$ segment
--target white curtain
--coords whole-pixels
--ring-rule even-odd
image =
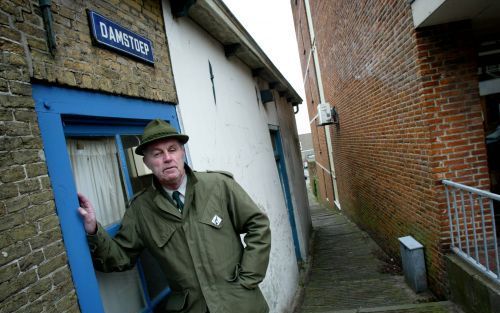
[[[125,197],[123,191],[117,154],[114,138],[78,139],[73,139],[69,138],[67,141],[67,147],[72,164],[77,190],[87,196],[93,204],[96,211],[97,220],[104,226],[120,221],[125,211]]]
[[[125,196],[123,190],[118,157],[114,138],[73,139],[67,138],[67,149],[69,153],[77,189],[89,198],[95,207],[97,220],[104,226],[119,222],[122,218],[125,211]],[[95,272],[99,285],[100,293],[104,308],[106,313],[134,313],[141,312],[145,306],[143,292],[137,267],[129,271],[114,273],[107,273]]]

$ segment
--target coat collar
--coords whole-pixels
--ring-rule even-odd
[[[181,214],[175,205],[172,199],[160,184],[158,180],[153,175],[152,187],[155,191],[155,195],[153,200],[156,205],[162,210],[182,220],[182,215],[187,213],[193,198],[194,186],[197,182],[197,178],[191,168],[187,164],[183,164],[185,169],[187,177],[187,184],[183,214]]]

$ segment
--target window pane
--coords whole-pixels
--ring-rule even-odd
[[[124,272],[104,273],[96,271],[96,275],[99,285],[100,293],[104,308],[106,313],[140,313],[145,306],[140,279],[136,266],[132,269]]]
[[[96,211],[97,220],[105,227],[120,221],[125,211],[125,199],[123,186],[123,182],[121,177],[115,141],[113,137],[106,137],[102,138],[86,138],[67,139],[67,147],[70,157],[77,190],[87,196],[92,202]]]
[[[151,172],[142,161],[142,156],[136,155],[135,152],[135,148],[139,145],[139,141],[138,136],[122,135],[121,139],[125,153],[127,166],[129,170],[129,175],[131,182],[133,194],[137,193],[151,185],[152,179]]]

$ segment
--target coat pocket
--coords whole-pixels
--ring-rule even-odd
[[[229,282],[235,282],[240,279],[241,265],[238,263],[235,267],[234,273],[230,277],[226,279]]]
[[[161,248],[166,245],[173,235],[175,233],[176,229],[173,227],[166,225],[163,226],[165,227],[155,229],[151,231],[151,235],[153,239],[153,240],[158,247]]]
[[[267,303],[259,288],[251,289],[247,289],[241,285],[237,282],[229,283],[223,290],[223,297],[225,305],[229,312],[248,313],[269,313],[269,308]]]
[[[188,293],[187,289],[186,291],[174,292],[173,292],[169,295],[165,309],[166,309],[166,312],[178,312],[184,309],[187,302]]]

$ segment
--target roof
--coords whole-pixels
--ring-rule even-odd
[[[177,17],[184,16],[188,16],[196,23],[224,46],[226,57],[237,57],[252,70],[252,74],[268,82],[270,88],[278,91],[279,95],[285,98],[293,105],[297,105],[302,103],[302,99],[295,90],[262,50],[246,30],[233,15],[225,4],[219,0],[171,0],[173,14]]]

